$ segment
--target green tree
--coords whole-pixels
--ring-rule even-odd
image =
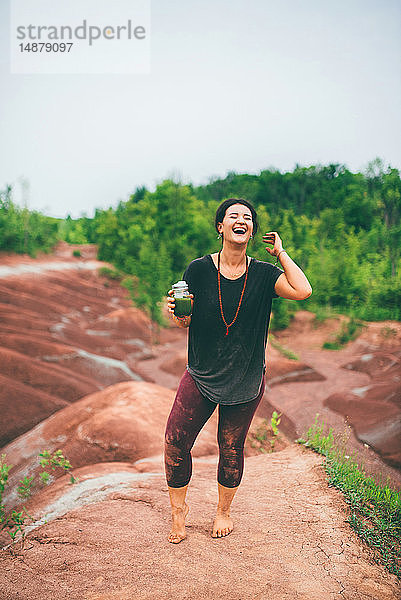
[[[265,231],[278,231],[286,248],[311,281],[314,295],[306,301],[293,303],[295,308],[325,306],[365,318],[391,318],[398,313],[398,277],[401,270],[400,252],[401,244],[400,217],[400,173],[395,169],[385,168],[383,161],[377,159],[371,163],[365,173],[352,173],[342,164],[298,166],[291,172],[282,173],[271,167],[257,175],[239,174],[231,171],[223,178],[213,178],[204,186],[183,185],[179,182],[167,179],[158,184],[154,192],[138,187],[127,202],[119,202],[116,209],[96,210],[92,221],[85,216],[66,225],[64,231],[69,231],[70,239],[87,239],[99,245],[99,257],[111,262],[121,270],[141,281],[141,288],[134,300],[156,316],[158,302],[174,282],[181,278],[185,268],[191,260],[221,248],[214,226],[215,211],[221,201],[231,196],[247,198],[253,202],[259,217],[259,233],[248,247],[248,252],[260,260],[274,262],[260,238]],[[4,212],[0,208],[0,230],[17,246],[21,244],[21,219],[17,212],[8,211],[6,231],[2,227]],[[165,255],[166,273],[159,276],[160,288],[152,287],[156,255]],[[275,300],[276,323],[287,319],[292,303]],[[30,221],[29,230],[31,240],[34,227]]]
[[[172,280],[171,258],[168,253],[163,241],[156,244],[148,238],[143,244],[140,250],[139,259],[136,264],[135,274],[138,278],[138,288],[137,295],[134,299],[136,304],[146,310],[153,322],[159,325],[164,324],[162,319],[160,302],[170,288]]]
[[[388,166],[385,171],[384,163],[379,157],[370,162],[367,169],[368,183],[372,193],[375,198],[380,216],[385,224],[386,229],[385,242],[391,267],[391,276],[395,277],[400,256],[401,238],[401,181],[399,171]]]

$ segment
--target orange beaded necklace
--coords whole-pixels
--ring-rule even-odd
[[[246,256],[246,274],[244,283],[241,295],[235,316],[232,322],[228,325],[224,317],[222,303],[221,293],[220,274],[220,257],[221,249],[218,254],[218,283],[219,299],[221,315],[224,323],[226,327],[226,335],[228,335],[228,330],[234,323],[237,317],[240,308],[244,293],[247,281],[248,271],[248,259]]]

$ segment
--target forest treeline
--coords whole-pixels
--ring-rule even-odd
[[[248,254],[260,260],[274,262],[261,240],[265,231],[277,231],[291,257],[303,269],[312,285],[313,293],[309,299],[299,302],[277,299],[273,302],[275,327],[287,325],[292,312],[302,307],[317,311],[328,310],[367,320],[401,319],[401,183],[399,171],[375,158],[364,173],[353,173],[340,163],[323,166],[297,167],[291,172],[282,173],[275,169],[264,170],[258,175],[230,173],[224,178],[211,180],[207,185],[195,186],[166,179],[152,192],[143,187],[137,188],[127,201],[119,203],[116,208],[97,209],[92,218],[85,215],[78,219],[68,217],[60,222],[58,236],[71,243],[94,243],[98,245],[98,259],[110,262],[126,277],[125,282],[136,304],[145,309],[154,320],[162,324],[160,304],[173,283],[181,278],[190,260],[218,251],[221,245],[214,227],[215,211],[220,202],[228,197],[245,198],[252,202],[258,212],[259,228],[257,235],[248,245]],[[39,226],[46,230],[46,216]]]
[[[29,211],[26,207],[21,208],[12,200],[13,189],[11,185],[6,185],[4,189],[0,190],[0,251],[24,253],[35,256],[38,251],[49,252],[60,238],[60,219],[56,219],[42,214],[36,211]]]
[[[277,231],[290,255],[305,272],[313,288],[313,295],[305,301],[295,302],[278,299],[274,301],[276,322],[285,325],[291,312],[301,307],[317,310],[324,308],[367,320],[401,319],[401,187],[400,172],[375,158],[364,173],[352,173],[344,165],[334,164],[326,166],[296,167],[292,172],[282,173],[277,170],[264,170],[258,175],[229,173],[225,178],[212,180],[208,185],[198,186],[165,180],[152,192],[143,187],[137,188],[127,201],[106,210],[97,210],[93,218],[83,217],[77,220],[69,218],[63,223],[62,234],[66,241],[77,243],[90,242],[98,244],[100,259],[111,262],[119,269],[134,276],[134,293],[137,304],[147,308],[153,319],[159,320],[159,302],[174,282],[181,278],[188,263],[195,258],[218,251],[221,245],[214,227],[215,210],[222,200],[230,197],[245,198],[251,201],[257,210],[259,222],[258,235],[248,244],[248,253],[258,259],[273,262],[260,238],[265,231]]]

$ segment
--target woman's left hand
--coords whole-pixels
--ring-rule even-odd
[[[268,243],[273,245],[273,248],[266,247],[266,251],[271,255],[273,256],[277,256],[278,254],[283,248],[282,242],[280,237],[277,232],[267,232],[262,238],[262,239],[264,243]]]

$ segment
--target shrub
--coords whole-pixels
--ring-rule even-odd
[[[33,522],[33,517],[29,514],[24,505],[19,512],[14,509],[7,512],[3,503],[3,493],[8,481],[9,472],[13,465],[6,465],[6,455],[2,454],[0,458],[0,530],[7,532],[11,539],[13,551],[19,535],[23,548],[26,535],[25,523],[29,519]],[[72,468],[70,462],[64,457],[61,450],[57,450],[51,453],[47,450],[45,450],[39,454],[40,460],[40,464],[43,470],[39,475],[40,482],[44,485],[48,484],[51,479],[51,475],[46,470],[47,467],[54,471],[57,467],[69,472]],[[18,496],[23,499],[28,499],[31,495],[35,477],[34,476],[28,477],[26,476],[20,480],[17,489]],[[73,484],[79,481],[70,473],[70,483]]]

